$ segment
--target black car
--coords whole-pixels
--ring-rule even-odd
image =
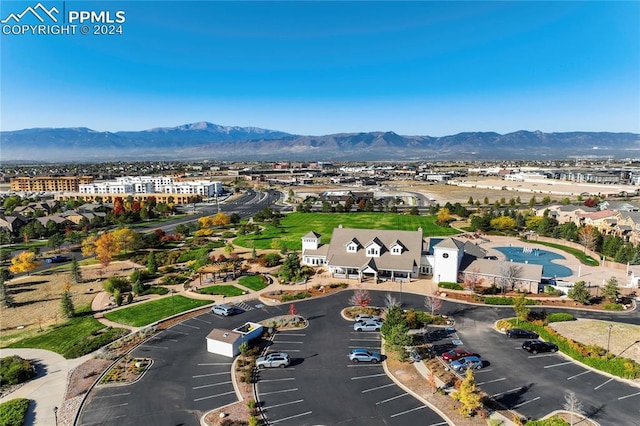
[[[517,328],[514,328],[506,330],[506,333],[507,337],[512,338],[521,338],[534,339],[538,339],[538,334],[529,330],[521,329]]]
[[[62,263],[71,260],[69,257],[58,255],[53,255],[55,256],[45,259],[46,263]]]
[[[522,343],[522,348],[531,353],[536,354],[542,352],[557,352],[559,347],[555,344],[550,342],[546,342],[538,340],[528,340]]]

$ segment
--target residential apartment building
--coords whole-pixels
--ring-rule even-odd
[[[10,190],[16,192],[78,192],[80,185],[92,184],[94,178],[91,176],[36,176],[34,177],[19,177],[11,178],[10,183]]]
[[[110,181],[80,185],[78,192],[83,195],[96,194],[128,194],[132,195],[143,194],[168,194],[195,195],[207,198],[219,195],[223,193],[222,183],[218,181],[201,180],[187,181],[177,181],[173,177],[161,176],[128,176],[116,178],[114,181]]]

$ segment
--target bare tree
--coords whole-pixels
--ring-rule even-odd
[[[517,283],[522,275],[522,266],[512,262],[503,262],[500,268],[500,276],[501,274],[500,283],[501,283],[503,292],[507,289],[511,291],[515,289]]]
[[[437,311],[441,308],[443,304],[442,300],[434,296],[428,295],[426,295],[424,301],[424,306],[431,311],[431,315],[433,316],[435,311]]]
[[[475,268],[471,273],[460,274],[463,282],[464,288],[471,291],[475,291],[477,287],[481,287],[486,279],[479,275],[479,269]]]
[[[578,240],[580,244],[584,246],[584,252],[586,253],[586,249],[593,250],[597,240],[597,234],[594,227],[591,225],[586,225],[578,230],[577,237],[578,235]]]
[[[401,305],[397,298],[392,295],[388,292],[385,297],[385,305],[386,309],[389,309],[393,307],[400,307]]]
[[[369,306],[372,300],[369,291],[365,289],[359,288],[355,290],[353,296],[349,300],[349,305],[356,306],[365,307]]]
[[[568,391],[565,395],[565,402],[562,407],[570,413],[570,425],[573,426],[574,424],[574,414],[580,415],[584,415],[583,405],[578,399],[576,395],[573,391]]]

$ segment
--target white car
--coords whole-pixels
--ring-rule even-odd
[[[272,353],[256,359],[256,364],[257,368],[261,369],[266,368],[273,368],[277,367],[280,368],[284,368],[290,365],[290,359],[289,355],[285,353],[280,352],[278,353]]]
[[[228,305],[222,304],[220,305],[215,305],[211,308],[211,312],[215,314],[223,316],[227,316],[231,315],[235,312],[234,308]]]
[[[353,327],[355,331],[376,331],[376,332],[380,331],[382,324],[382,322],[378,321],[370,320],[368,321],[364,321],[356,322]]]
[[[382,320],[380,316],[373,315],[369,314],[359,314],[354,318],[356,322],[367,321],[376,321],[381,322]]]

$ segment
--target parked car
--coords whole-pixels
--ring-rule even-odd
[[[445,361],[449,362],[462,358],[470,356],[473,356],[474,354],[464,349],[456,348],[458,349],[453,349],[449,351],[442,353],[441,357]]]
[[[284,368],[290,365],[291,360],[288,354],[282,352],[278,352],[265,355],[256,359],[256,365],[259,369],[268,368]]]
[[[62,263],[64,262],[72,260],[68,257],[60,255],[55,255],[51,257],[46,259],[45,260],[46,263]]]
[[[360,321],[355,323],[353,327],[355,331],[380,331],[383,322],[370,320],[368,321]]]
[[[536,354],[542,352],[558,352],[558,346],[554,343],[537,340],[528,340],[522,343],[522,348],[531,353]]]
[[[515,328],[510,329],[506,330],[506,335],[510,338],[519,338],[534,339],[538,339],[538,334],[532,331],[523,329]]]
[[[460,371],[465,370],[469,368],[475,369],[479,369],[483,367],[483,361],[477,356],[468,356],[452,361],[451,364],[451,368],[455,371]]]
[[[369,351],[370,350],[359,348],[361,349],[352,349],[349,354],[349,359],[353,362],[357,363],[360,362],[368,362],[377,363],[382,361],[382,357],[380,353]]]
[[[356,322],[367,321],[376,321],[381,322],[382,320],[380,316],[373,315],[369,314],[360,314],[356,315],[355,320]]]
[[[231,306],[223,304],[219,305],[215,305],[211,308],[211,312],[218,315],[225,316],[229,316],[234,314],[235,313],[235,309]]]

